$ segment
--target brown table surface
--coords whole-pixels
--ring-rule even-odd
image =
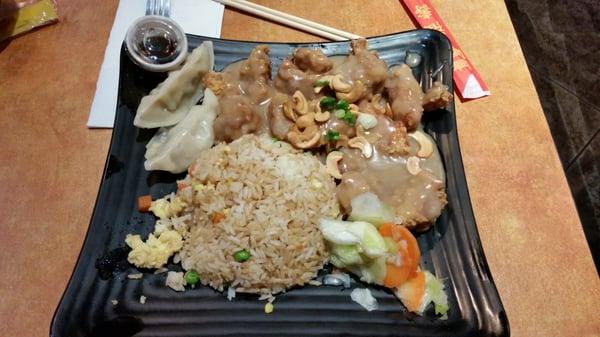
[[[491,89],[493,96],[465,103],[456,102],[459,137],[472,203],[485,253],[508,316],[513,336],[600,336],[600,282],[592,261],[564,174],[509,16],[503,1],[449,1],[435,0],[434,4]],[[111,130],[88,130],[86,124],[99,70],[118,0],[60,1],[60,22],[12,40],[0,54],[0,213],[0,331],[3,336],[47,336],[51,318],[75,264],[89,223],[111,138]],[[414,25],[397,0],[373,1],[274,1],[259,2],[285,11],[364,36],[371,36],[413,29]],[[222,38],[264,41],[315,41],[319,38],[227,9],[224,16]]]

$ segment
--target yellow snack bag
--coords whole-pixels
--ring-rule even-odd
[[[53,23],[58,21],[57,7],[54,0],[0,0],[0,41],[4,40],[10,37],[15,36],[33,29],[37,27]]]

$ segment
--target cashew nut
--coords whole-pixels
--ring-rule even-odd
[[[341,75],[337,74],[337,75],[333,76],[330,83],[330,87],[336,91],[337,92],[345,93],[349,93],[352,89],[352,85],[349,83],[344,82]]]
[[[430,157],[433,153],[433,145],[431,141],[428,136],[425,135],[422,131],[418,130],[417,130],[409,135],[419,143],[419,149],[417,152],[417,156],[421,157],[422,158],[426,158]]]
[[[420,173],[422,170],[419,165],[420,160],[418,157],[412,156],[408,158],[406,163],[407,167],[407,169],[412,175],[416,175]]]
[[[302,130],[310,126],[315,124],[315,114],[313,113],[309,113],[299,117],[296,121],[296,125],[298,128]]]
[[[333,151],[328,154],[328,155],[326,159],[326,171],[333,177],[337,179],[341,179],[342,178],[342,174],[340,173],[338,163],[342,160],[343,156],[343,153],[339,151]]]
[[[357,136],[353,138],[348,141],[348,145],[351,149],[352,148],[360,149],[363,154],[367,159],[371,157],[373,153],[373,150],[371,145],[367,139],[366,138]]]
[[[326,75],[317,79],[317,81],[327,81],[328,83],[327,85],[321,86],[315,86],[313,89],[315,94],[316,93],[320,93],[323,88],[327,86],[330,86],[332,78],[332,76],[330,75]]]
[[[373,106],[373,110],[378,114],[386,115],[386,108],[385,104],[382,104],[382,95],[380,94],[375,94],[371,100],[372,106]]]
[[[352,89],[348,92],[336,92],[336,96],[339,100],[343,99],[350,103],[353,103],[359,100],[363,95],[365,91],[365,87],[361,80],[357,80],[352,87]]]
[[[326,111],[323,112],[321,109],[319,104],[317,103],[312,107],[314,107],[313,112],[314,110],[314,120],[318,122],[325,122],[329,120],[330,116],[330,112],[326,110]]]
[[[286,100],[283,104],[282,108],[283,110],[284,115],[290,120],[295,122],[296,120],[297,119],[292,107],[291,102],[290,100]]]
[[[303,95],[301,91],[297,90],[292,96],[293,104],[294,111],[301,115],[305,115],[308,111],[308,103],[305,96]]]
[[[385,115],[392,119],[393,119],[393,113],[389,102],[386,102],[385,109]]]
[[[349,104],[349,111],[354,114],[357,115],[361,112],[359,112],[359,107],[355,104]]]
[[[314,124],[309,126],[302,131],[299,130],[297,126],[294,126],[291,131],[287,132],[287,138],[291,144],[298,148],[302,149],[306,149],[312,147],[318,143],[321,137],[318,127]]]

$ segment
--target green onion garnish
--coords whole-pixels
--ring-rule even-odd
[[[353,126],[356,124],[357,116],[352,113],[348,111],[342,118],[339,119],[343,120],[346,123],[351,126]]]
[[[321,99],[320,104],[321,108],[327,109],[331,109],[335,106],[336,102],[336,100],[334,97],[326,96]]]
[[[334,111],[334,115],[338,118],[341,119],[345,116],[347,112],[345,110],[341,109],[338,109]]]
[[[340,139],[340,135],[339,132],[330,130],[328,130],[326,136],[329,141],[336,141]]]
[[[342,99],[338,101],[335,107],[336,109],[340,109],[347,110],[349,109],[349,104],[346,100]]]
[[[315,87],[324,87],[329,85],[329,81],[327,80],[318,80],[313,83],[314,88]]]

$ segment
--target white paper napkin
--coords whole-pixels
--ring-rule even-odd
[[[121,0],[118,7],[97,82],[95,95],[92,104],[87,126],[91,128],[112,128],[115,116],[119,75],[119,64],[121,47],[126,33],[132,22],[145,14],[146,0]],[[187,33],[212,37],[220,37],[224,6],[210,0],[171,0],[171,18],[178,22]]]

